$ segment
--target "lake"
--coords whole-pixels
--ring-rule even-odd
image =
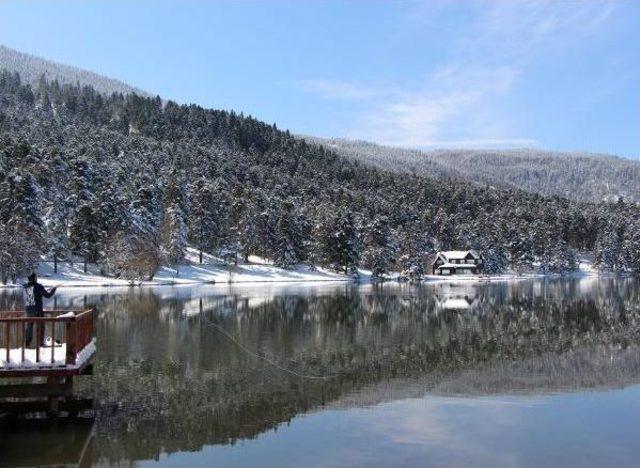
[[[56,421],[2,421],[0,428],[0,466],[91,462],[95,465],[236,466],[506,466],[639,466],[640,450],[640,281],[630,278],[582,278],[485,283],[447,283],[360,285],[349,284],[281,285],[268,284],[143,288],[61,289],[54,304],[59,308],[96,308],[98,348],[94,376],[77,379],[77,393],[95,398],[95,416]],[[18,291],[0,292],[0,309],[22,308]]]

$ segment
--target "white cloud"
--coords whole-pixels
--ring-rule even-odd
[[[521,78],[538,58],[550,53],[561,53],[563,47],[569,47],[606,28],[616,4],[607,2],[496,1],[489,2],[470,2],[469,7],[475,14],[473,22],[452,45],[448,61],[435,66],[423,79],[383,85],[325,80],[308,80],[296,83],[299,90],[316,94],[324,98],[351,101],[359,116],[345,136],[351,138],[361,138],[384,144],[417,147],[472,147],[536,146],[536,139],[519,135],[519,115],[508,107],[509,101]],[[439,2],[436,14],[447,14],[447,3]],[[411,21],[420,20],[420,14],[412,14]],[[433,5],[428,3],[423,6],[433,13]],[[433,24],[433,15],[428,19]]]
[[[366,134],[368,138],[384,144],[422,147],[445,146],[447,141],[452,139],[461,146],[468,146],[466,139],[462,140],[457,135],[470,135],[473,142],[493,140],[501,146],[508,142],[496,130],[506,128],[509,124],[490,112],[488,105],[490,100],[498,98],[511,90],[517,71],[508,67],[492,69],[450,64],[436,70],[425,80],[420,89],[410,92],[397,93],[386,98],[379,99],[362,117],[361,125],[357,132]]]

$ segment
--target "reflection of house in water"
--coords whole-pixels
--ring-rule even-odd
[[[441,284],[436,286],[435,296],[438,310],[460,310],[471,309],[480,303],[480,296],[477,290],[471,285],[463,285]]]

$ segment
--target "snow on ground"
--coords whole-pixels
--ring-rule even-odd
[[[54,273],[52,262],[41,262],[38,267],[40,282],[47,287],[57,286],[78,287],[129,286],[133,284],[149,286],[170,285],[184,285],[208,283],[224,284],[237,283],[317,282],[324,281],[354,281],[351,276],[320,268],[303,265],[287,270],[274,266],[270,261],[251,255],[248,262],[240,262],[236,265],[225,264],[221,259],[207,253],[203,253],[203,264],[199,264],[199,251],[188,247],[184,263],[174,268],[162,267],[151,281],[131,282],[127,280],[107,277],[100,274],[99,266],[92,264],[88,265],[88,271],[84,274],[82,262],[58,263],[58,273]],[[497,275],[454,275],[450,276],[424,275],[424,281],[435,282],[466,282],[511,281],[559,275],[545,275],[537,273],[529,273],[523,274],[509,273]],[[580,257],[580,271],[571,274],[571,276],[589,276],[598,274],[590,257]],[[371,272],[360,268],[358,275],[358,282],[368,282],[372,280]],[[383,277],[387,281],[397,281],[400,274],[392,273]]]
[[[0,370],[5,369],[55,368],[63,367],[67,369],[76,369],[80,367],[96,353],[96,341],[95,337],[90,343],[77,353],[76,358],[76,364],[66,365],[66,343],[53,347],[44,347],[40,349],[40,360],[37,359],[37,353],[35,348],[24,348],[24,361],[22,358],[22,348],[9,348],[9,361],[6,360],[6,348],[0,348]]]
[[[162,267],[151,281],[136,282],[137,285],[172,285],[210,283],[278,282],[351,281],[350,277],[324,269],[301,265],[289,270],[277,267],[257,257],[251,257],[248,263],[241,262],[237,265],[226,265],[219,259],[207,254],[203,255],[203,264],[199,264],[198,252],[193,249],[189,249],[185,258],[185,263],[175,267]],[[83,262],[74,263],[60,262],[55,274],[52,262],[41,262],[38,266],[39,281],[46,287],[59,286],[69,287],[82,286],[128,286],[133,283],[124,279],[112,278],[101,275],[99,267],[94,264],[89,264],[85,274]]]
[[[595,259],[593,254],[583,254],[578,258],[579,266],[579,271],[585,274],[594,274],[594,275],[598,273],[596,268],[594,267],[594,263]]]

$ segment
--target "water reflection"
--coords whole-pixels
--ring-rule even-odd
[[[98,355],[93,378],[79,384],[79,391],[97,400],[96,437],[93,446],[95,459],[107,463],[158,458],[162,453],[200,451],[205,445],[228,444],[255,437],[312,410],[359,407],[428,394],[450,395],[525,394],[593,388],[623,387],[640,381],[640,287],[637,279],[584,279],[512,283],[392,285],[323,285],[315,287],[259,285],[249,287],[213,286],[144,289],[136,288],[60,291],[56,307],[95,307],[98,313]],[[0,309],[19,307],[19,295],[11,291],[0,294]],[[329,376],[322,379],[297,376]]]
[[[71,466],[86,467],[91,466],[94,422],[93,418],[70,418],[58,420],[25,420],[5,421],[0,439],[0,466],[11,466],[15,467],[30,466]]]

